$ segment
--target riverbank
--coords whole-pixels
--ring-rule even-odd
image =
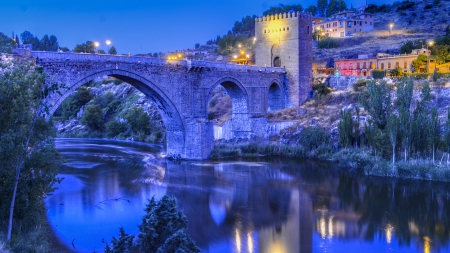
[[[450,165],[447,160],[447,158],[440,154],[441,160],[433,162],[431,159],[417,159],[399,160],[392,164],[392,160],[389,160],[373,155],[370,150],[363,148],[354,148],[342,149],[337,151],[326,145],[322,145],[316,148],[308,150],[300,145],[287,145],[275,143],[259,143],[249,142],[251,143],[231,144],[217,144],[211,154],[210,159],[214,160],[226,158],[248,157],[269,156],[292,158],[313,158],[332,162],[345,172],[369,176],[375,176],[395,178],[427,180],[447,182],[450,182]]]

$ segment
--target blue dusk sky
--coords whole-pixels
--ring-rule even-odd
[[[294,4],[300,4],[305,8],[312,4],[316,5],[317,0],[305,0],[301,1],[287,0],[145,0],[109,0],[105,1],[95,0],[0,0],[0,31],[9,36],[13,33],[19,34],[27,30],[41,39],[45,34],[57,36],[60,45],[73,49],[76,45],[90,40],[100,42],[100,49],[106,49],[105,42],[108,38],[117,49],[118,53],[133,53],[131,54],[162,52],[193,48],[195,43],[204,44],[208,40],[224,34],[231,29],[235,21],[240,20],[247,15],[254,15],[261,16],[263,11],[280,3],[287,5]],[[346,0],[347,5],[357,7],[365,4],[366,0]],[[393,2],[389,0],[368,0],[368,3],[383,4]]]

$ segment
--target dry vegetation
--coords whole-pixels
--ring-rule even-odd
[[[213,120],[214,124],[221,125],[227,121],[232,117],[232,104],[230,96],[226,92],[225,88],[219,85],[213,91],[213,93],[209,101],[208,108],[208,119]]]

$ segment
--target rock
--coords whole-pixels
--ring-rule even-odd
[[[297,115],[306,115],[307,113],[307,109],[305,109],[301,108],[297,110]]]

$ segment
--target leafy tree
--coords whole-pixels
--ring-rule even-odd
[[[450,108],[448,108],[447,117],[447,119],[444,130],[444,138],[445,148],[446,152],[450,153]],[[447,156],[447,164],[449,161],[449,156]]]
[[[423,66],[427,61],[427,57],[424,55],[419,55],[417,59],[412,61],[413,69],[414,67],[414,72],[419,72],[421,66]]]
[[[43,51],[57,51],[59,47],[59,44],[56,37],[57,36],[51,35],[52,36],[44,35],[42,39],[39,41],[39,45],[38,50]]]
[[[125,122],[121,122],[114,120],[110,120],[106,125],[106,132],[107,136],[112,138],[117,136],[122,133],[125,133],[127,129],[127,126]]]
[[[90,129],[95,130],[100,130],[102,126],[103,120],[103,113],[101,108],[99,105],[95,105],[91,104],[86,107],[84,111],[83,115],[81,119],[81,123],[89,127]]]
[[[195,49],[199,49],[200,48],[200,44],[198,43],[197,43],[194,45]]]
[[[111,46],[109,50],[109,54],[114,55],[118,54],[117,53],[116,48],[113,46]]]
[[[316,15],[316,14],[318,11],[316,6],[314,5],[310,5],[309,7],[305,9],[305,12],[308,12],[312,14],[313,16]]]
[[[300,143],[306,150],[311,151],[323,145],[325,145],[329,143],[330,137],[329,135],[322,127],[318,126],[309,126],[311,127],[307,127],[301,132],[299,140]]]
[[[361,93],[359,97],[359,101],[363,106],[364,108],[372,118],[376,127],[382,130],[385,129],[389,116],[391,112],[391,97],[390,90],[386,82],[382,81],[378,84],[374,81],[370,81],[367,85],[367,93]]]
[[[400,49],[400,53],[403,54],[410,54],[414,49],[418,49],[422,48],[423,45],[427,45],[425,44],[427,43],[425,39],[420,39],[418,40],[408,41],[403,44]]]
[[[95,47],[94,42],[88,40],[88,41],[85,42],[87,43],[77,44],[73,50],[73,52],[78,53],[84,52],[85,53],[95,53]],[[112,49],[113,45],[111,48]]]
[[[326,48],[337,48],[339,45],[339,43],[337,39],[329,37],[326,37],[318,42],[317,47],[321,49]]]
[[[272,15],[290,12],[301,12],[303,11],[303,7],[299,4],[295,5],[288,5],[280,4],[277,6],[273,6],[269,8],[269,10],[264,11],[263,14],[264,16],[268,15]]]
[[[42,205],[45,196],[54,190],[53,184],[60,181],[56,177],[61,162],[54,145],[54,139],[55,133],[51,123],[45,120],[48,110],[48,106],[45,102],[45,98],[60,88],[57,84],[46,85],[46,77],[42,67],[37,66],[33,63],[20,63],[8,64],[0,62],[0,113],[3,117],[0,117],[0,186],[0,221],[8,221],[7,241],[11,239],[13,219],[32,227],[36,225],[38,221],[36,217],[45,214]]]
[[[326,10],[326,16],[329,17],[338,12],[339,11],[338,0],[329,0],[329,3]]]
[[[141,239],[138,244],[140,250],[146,252],[200,252],[199,248],[195,246],[194,242],[184,233],[187,228],[187,220],[184,214],[176,209],[178,208],[177,202],[175,197],[165,195],[160,201],[156,201],[154,197],[148,203],[145,210],[145,214],[139,227],[140,234],[137,236]],[[179,248],[187,249],[183,251],[171,251],[171,249],[175,249],[179,243],[183,246]]]
[[[338,124],[339,138],[340,143],[346,148],[352,145],[352,135],[353,123],[351,113],[349,110],[341,110],[340,115],[340,119]]]
[[[399,128],[398,133],[399,131],[400,139],[402,140],[402,144],[404,148],[405,162],[407,158],[407,149],[408,151],[412,140],[411,131],[411,106],[413,93],[413,89],[414,85],[412,79],[407,79],[397,83],[396,87],[397,97],[397,101]]]
[[[35,36],[28,31],[24,31],[20,36],[22,41],[22,44],[31,44],[34,51],[35,50],[39,50],[40,44],[40,40]]]
[[[105,248],[105,253],[130,253],[132,250],[132,244],[134,236],[135,235],[128,235],[124,230],[122,226],[120,229],[120,234],[118,238],[113,237],[112,241],[112,245],[107,244]]]
[[[77,89],[76,93],[71,95],[63,101],[60,107],[55,113],[55,116],[62,116],[64,120],[65,119],[69,119],[74,118],[81,108],[83,106],[86,104],[94,97],[86,86],[81,86],[81,87]]]
[[[389,71],[391,72],[389,73],[391,77],[394,77],[399,78],[403,77],[403,75],[404,73],[402,68],[398,67],[395,68]]]
[[[399,123],[398,117],[394,114],[391,114],[389,118],[388,125],[388,129],[389,137],[392,147],[392,164],[394,168],[395,160],[396,146],[397,142]]]
[[[147,113],[141,108],[134,107],[126,114],[125,118],[130,126],[131,131],[135,134],[142,133],[148,133],[150,129],[150,119]]]
[[[6,53],[11,54],[12,52],[12,50],[15,46],[11,38],[10,38],[4,34],[0,32],[0,53]]]
[[[435,155],[436,149],[440,141],[441,134],[440,129],[440,121],[438,117],[437,108],[432,108],[431,113],[430,120],[428,121],[429,125],[427,129],[429,130],[428,135],[429,143],[431,144],[432,150],[432,154],[433,164],[435,161]]]
[[[337,3],[337,7],[338,11],[343,11],[347,10],[347,6],[344,0],[339,0]]]
[[[436,61],[441,64],[447,62],[445,61],[450,60],[450,45],[436,45],[432,47],[432,52],[435,56],[436,54]]]
[[[327,8],[328,4],[328,0],[317,0],[317,9],[320,15],[325,16],[326,14],[326,12],[325,12]]]

